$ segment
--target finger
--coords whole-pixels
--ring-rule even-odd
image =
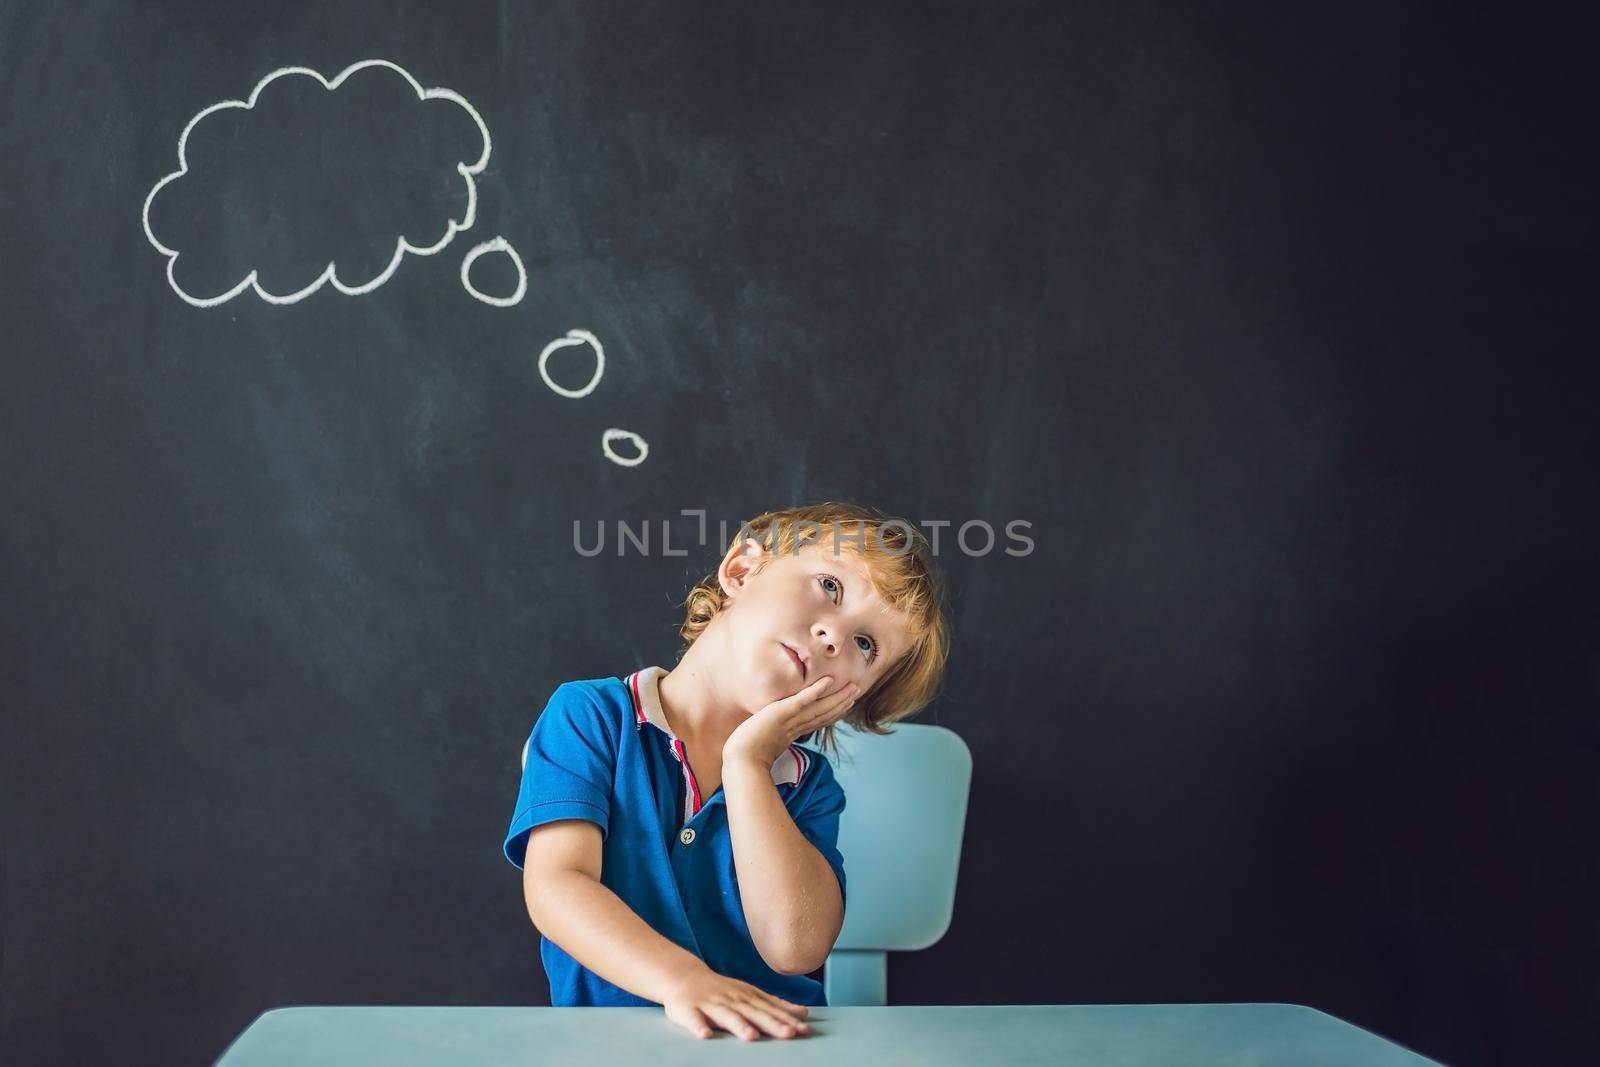
[[[691,1019],[687,1028],[698,1038],[703,1039],[710,1038],[715,1033],[715,1028],[703,1012],[692,1008],[690,1009]]]
[[[769,999],[797,1013],[803,1018],[809,1015],[809,1007],[795,1002],[790,1002],[785,999],[768,994]]]
[[[802,737],[843,721],[854,705],[854,700],[829,713],[816,716],[799,725],[795,731],[795,736]]]
[[[859,687],[858,683],[847,681],[841,683],[838,687],[823,695],[823,699],[840,698],[859,691]]]
[[[804,1019],[809,1013],[809,1007],[769,993],[760,987],[746,982],[741,984],[743,992],[750,998],[764,1002],[776,1008],[782,1009],[786,1012]]]
[[[799,1030],[799,1024],[761,1000],[752,999],[740,1003],[739,1008],[746,1017],[767,1033],[780,1038],[793,1037]]]
[[[752,991],[752,1000],[792,1024],[803,1028],[806,1024],[807,1009],[767,993],[757,988]]]
[[[805,714],[809,714],[818,709],[828,707],[840,700],[849,698],[855,695],[859,695],[859,686],[853,682],[844,682],[836,689],[828,692],[816,694],[799,706],[799,710]],[[804,695],[804,690],[798,695]]]
[[[759,1031],[731,1006],[723,1004],[710,1004],[701,1009],[724,1029],[744,1040],[756,1040],[759,1036]]]
[[[773,702],[772,706],[780,715],[791,714],[804,708],[812,702],[824,696],[826,687],[833,681],[832,676],[824,675],[789,696]]]
[[[848,687],[854,683],[842,683],[838,689],[829,691],[827,687],[835,680],[830,676],[824,676],[805,688],[778,703],[781,708],[781,716],[798,723],[802,717],[809,715],[817,708],[825,706],[848,691]]]
[[[819,703],[808,711],[805,724],[814,728],[836,718],[843,716],[859,697],[859,689],[855,687],[855,683],[850,683],[837,697]]]
[[[835,679],[830,675],[823,675],[810,685],[804,688],[794,695],[791,699],[795,701],[797,706],[803,705],[826,697]]]

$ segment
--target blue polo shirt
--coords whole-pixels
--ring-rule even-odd
[[[670,732],[659,701],[658,682],[665,668],[648,667],[627,676],[565,682],[556,689],[531,731],[519,790],[503,851],[508,860],[521,870],[531,829],[547,822],[578,817],[598,824],[604,836],[601,880],[656,931],[700,958],[715,972],[748,982],[771,994],[807,1006],[827,1006],[821,983],[805,975],[784,975],[767,966],[753,943],[742,909],[722,788],[703,798],[681,741]],[[845,873],[836,837],[845,796],[826,757],[811,749],[793,744],[771,765],[772,780],[797,828],[830,863],[845,893]],[[552,1006],[646,1006],[656,1004],[604,980],[541,934],[541,958],[550,983]]]

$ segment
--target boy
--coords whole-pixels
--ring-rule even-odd
[[[843,924],[845,896],[843,860],[835,844],[845,797],[824,755],[794,743],[822,729],[827,745],[839,720],[871,734],[927,705],[942,682],[949,640],[947,612],[925,539],[912,527],[856,505],[827,503],[762,514],[744,525],[715,573],[697,584],[686,599],[685,651],[671,672],[651,666],[626,676],[568,682],[559,686],[532,730],[519,795],[504,847],[506,858],[523,870],[524,902],[537,930],[554,1005],[662,1005],[670,1019],[704,1039],[720,1027],[747,1039],[804,1035],[809,1005],[825,1005],[821,984],[807,975],[822,966]]]

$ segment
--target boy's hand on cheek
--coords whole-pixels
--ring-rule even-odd
[[[852,681],[833,692],[828,691],[833,679],[825,675],[797,693],[769,704],[746,720],[730,734],[723,748],[724,778],[729,762],[748,762],[764,770],[768,769],[795,740],[841,720],[853,704],[857,695],[857,686]]]

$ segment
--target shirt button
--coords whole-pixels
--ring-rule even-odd
[[[694,829],[690,828],[684,828],[681,832],[679,836],[680,841],[685,844],[691,844],[694,840],[696,835]]]

